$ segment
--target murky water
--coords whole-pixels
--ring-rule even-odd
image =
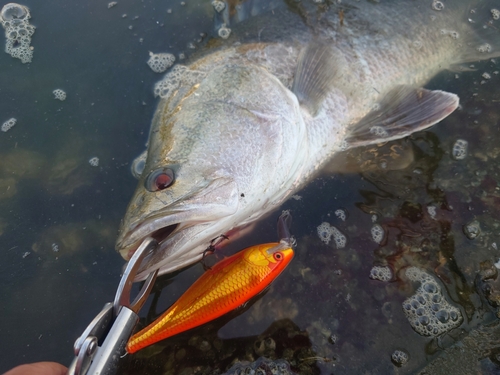
[[[473,371],[499,373],[499,341],[477,333],[479,326],[496,322],[499,280],[483,276],[500,257],[499,145],[500,64],[490,61],[475,65],[478,70],[464,73],[444,72],[427,86],[457,93],[463,107],[437,126],[375,151],[369,147],[350,155],[355,160],[376,160],[358,173],[323,174],[284,206],[294,214],[293,232],[299,241],[294,261],[265,294],[243,310],[124,358],[122,373],[212,374],[225,372],[235,360],[253,361],[262,356],[287,359],[295,372],[303,374],[417,373],[441,354],[441,362],[428,368],[428,374],[446,370],[448,365],[463,366],[453,355],[453,345],[477,336],[468,355],[460,356]],[[110,9],[107,2],[79,4],[50,0],[43,2],[27,2],[35,26],[33,63],[27,65],[0,52],[0,123],[16,117],[16,126],[0,135],[0,282],[1,310],[0,372],[23,362],[54,360],[68,365],[72,359],[72,344],[105,302],[112,301],[123,262],[113,249],[118,226],[136,183],[129,171],[130,161],[143,150],[156,102],[151,89],[160,76],[148,68],[149,51],[191,54],[206,35],[213,35],[211,5],[197,1],[122,1]],[[433,277],[448,302],[459,309],[464,321],[458,327],[437,338],[417,334],[406,317],[401,304],[420,287],[406,278],[404,272],[410,266],[420,267]],[[183,272],[159,280],[156,292],[142,314],[149,321],[165,309],[204,271],[198,264]],[[276,240],[275,215],[259,224],[259,230],[222,250],[226,254],[259,242]],[[348,238],[344,249],[321,241],[316,230],[323,221],[332,224]],[[403,168],[388,171],[380,166],[389,160],[390,148],[402,146],[414,152]],[[389,283],[368,278],[372,266],[389,266],[394,276]],[[468,141],[468,155],[460,161],[452,157],[453,146],[459,138]],[[409,354],[409,361],[398,369],[390,359],[397,349]],[[371,230],[375,223],[383,228],[385,235],[379,245],[372,239]],[[60,87],[67,93],[66,101],[55,100],[51,91]],[[339,208],[348,213],[344,222],[334,214]],[[88,163],[93,156],[99,159],[98,167]],[[470,228],[479,222],[480,232]]]

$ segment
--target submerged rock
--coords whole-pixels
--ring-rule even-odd
[[[246,374],[265,375],[291,375],[295,374],[290,368],[289,362],[281,359],[275,360],[271,360],[264,357],[261,357],[255,361],[251,363],[246,362],[246,363],[241,362],[237,363],[230,368],[224,375],[242,375]]]
[[[498,369],[500,349],[500,321],[496,321],[495,323],[482,327],[472,331],[460,342],[444,350],[441,356],[434,360],[419,373],[419,375],[446,375],[450,374],[461,375],[465,375],[485,373],[491,372],[483,372],[480,361],[485,360],[490,363],[485,363],[484,366],[491,365]]]

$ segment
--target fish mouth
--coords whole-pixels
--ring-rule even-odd
[[[150,272],[159,269],[159,274],[168,273],[189,265],[201,259],[203,252],[209,245],[211,239],[222,233],[217,231],[224,229],[217,222],[198,220],[186,220],[182,221],[175,215],[152,218],[137,225],[126,233],[117,243],[117,248],[126,261],[130,259],[146,237],[152,237],[158,242],[158,246],[153,253],[147,255],[140,266],[136,280],[141,280],[146,278]]]
[[[196,262],[201,259],[203,251],[209,246],[211,240],[225,233],[239,223],[239,198],[237,186],[232,178],[218,177],[208,183],[204,183],[196,187],[195,192],[190,194],[185,194],[155,211],[158,197],[151,196],[153,203],[141,199],[142,195],[135,199],[133,204],[125,216],[116,244],[116,248],[125,260],[129,260],[147,236],[152,237],[158,242],[158,246],[150,255],[146,256],[141,265],[136,280],[141,280],[147,277],[150,272],[158,269],[160,274],[175,271]]]
[[[173,224],[166,227],[161,228],[152,233],[151,236],[152,237],[159,242],[160,242],[173,232],[180,224]]]
[[[178,224],[174,224],[163,227],[153,232],[148,236],[154,239],[160,244],[177,229],[180,225],[180,223],[176,223]],[[140,244],[140,242],[138,246],[128,250],[127,258],[130,259],[133,255],[137,249]]]

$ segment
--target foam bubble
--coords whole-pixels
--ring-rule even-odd
[[[164,53],[154,54],[153,52],[149,52],[150,57],[147,63],[152,70],[157,73],[161,73],[165,71],[173,65],[175,61],[175,55],[168,53]]]
[[[90,161],[88,161],[91,166],[96,167],[99,165],[99,158],[97,157],[93,157],[88,160]]]
[[[416,291],[414,295],[406,299],[402,305],[405,314],[413,329],[418,333],[424,336],[437,336],[459,326],[462,322],[463,318],[460,310],[449,303],[445,298],[442,292],[439,284],[434,277],[422,270],[416,267],[409,267],[406,271],[406,276],[412,281],[421,283],[419,287]]]
[[[61,89],[56,89],[52,91],[55,97],[55,99],[62,101],[64,101],[66,98],[66,92],[65,92]]]
[[[388,135],[387,131],[381,126],[372,126],[369,131],[373,134],[377,136],[383,137],[387,137]]]
[[[347,217],[347,212],[343,209],[337,209],[335,212],[335,214],[340,220],[345,221]]]
[[[215,11],[219,13],[223,11],[225,8],[225,3],[223,1],[215,0],[212,3],[213,8],[214,6]]]
[[[381,225],[377,224],[376,224],[371,228],[371,232],[372,238],[377,244],[380,244],[382,241],[385,235],[385,231]]]
[[[500,18],[500,10],[496,9],[491,9],[491,13],[494,20],[499,20]]]
[[[438,11],[440,11],[444,9],[444,5],[441,1],[435,0],[433,0],[432,5],[432,9]]]
[[[333,226],[331,226],[332,231],[334,240],[336,245],[337,249],[344,248],[346,244],[347,240],[346,236],[335,227]]]
[[[218,32],[218,34],[221,38],[226,39],[230,36],[231,32],[231,29],[226,27],[224,23],[219,29]]]
[[[492,50],[491,44],[485,43],[476,48],[479,53],[490,53]]]
[[[117,5],[118,3],[115,1],[111,1],[113,2],[109,2],[107,6],[108,8],[108,9],[113,7]]]
[[[4,122],[1,127],[1,131],[6,132],[12,128],[17,122],[17,119],[14,118],[10,118],[10,119]]]
[[[391,359],[394,364],[399,367],[400,367],[407,363],[409,359],[409,354],[401,350],[395,350],[391,356]]]
[[[29,18],[29,11],[27,7],[14,3],[9,3],[4,6],[1,11],[0,16],[1,20],[3,21],[22,20]]]
[[[205,75],[205,73],[198,71],[188,69],[187,67],[183,65],[177,64],[167,73],[163,79],[155,84],[154,92],[155,96],[159,96],[164,99],[167,98],[176,90],[182,85],[192,86],[201,80]]]
[[[392,273],[391,269],[387,266],[375,266],[371,269],[369,277],[374,280],[378,280],[380,281],[387,282],[391,280],[393,276]]]
[[[456,160],[461,160],[465,159],[467,155],[468,144],[467,140],[459,139],[455,141],[455,142],[452,149],[452,157]]]
[[[14,58],[20,59],[24,63],[32,62],[33,52],[33,48],[31,45],[31,37],[35,31],[35,27],[29,23],[30,15],[29,9],[25,6],[14,3],[9,3],[3,7],[0,13],[0,21],[5,31],[6,42],[5,47],[5,52],[9,54]]]
[[[317,228],[317,232],[319,237],[325,244],[329,244],[333,236],[335,244],[337,248],[344,248],[346,244],[347,240],[346,236],[335,227],[326,222],[322,222]]]

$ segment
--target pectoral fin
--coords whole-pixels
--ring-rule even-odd
[[[438,90],[432,91],[421,88],[416,88],[405,86],[399,86],[388,93],[381,102],[378,108],[367,115],[358,123],[354,126],[345,140],[347,148],[377,143],[402,138],[414,132],[422,130],[435,124],[449,115],[458,107],[459,99],[457,95]]]
[[[300,104],[307,108],[311,115],[315,116],[326,96],[330,91],[334,84],[337,76],[345,65],[342,54],[335,54],[331,47],[322,43],[316,42],[311,42],[301,51],[293,84],[292,90],[297,97]]]

